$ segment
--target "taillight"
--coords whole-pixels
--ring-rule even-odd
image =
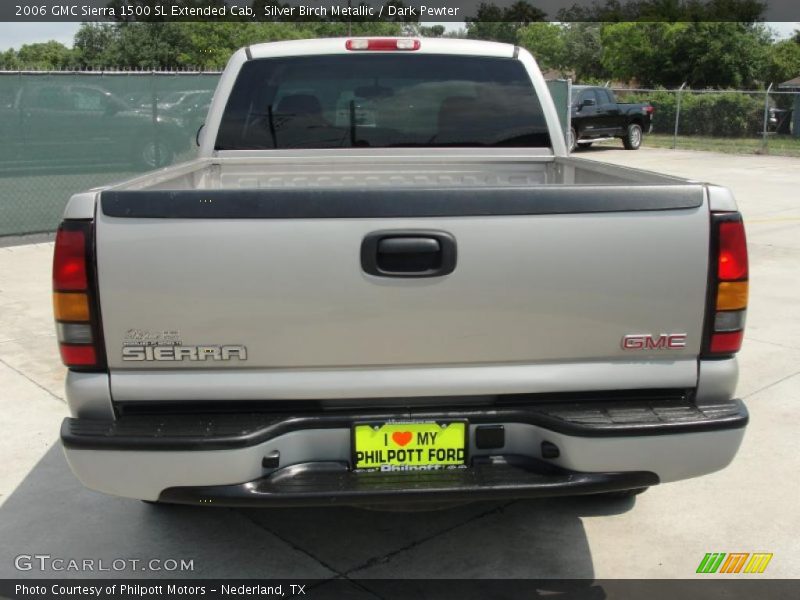
[[[648,114],[654,114],[656,108],[650,105],[648,105],[644,107],[644,112]]]
[[[749,272],[745,230],[740,213],[712,213],[711,236],[712,264],[710,269],[709,286],[709,301],[704,350],[704,356],[709,357],[729,356],[739,351],[743,340],[748,294],[748,280]]]
[[[56,236],[53,265],[53,303],[59,347],[62,360],[67,367],[82,370],[103,370],[105,366],[99,323],[99,314],[96,301],[94,270],[92,258],[92,225],[90,221],[64,221],[58,230]]]
[[[421,40],[414,38],[355,38],[346,40],[345,45],[346,49],[352,51],[415,51],[420,49],[421,45]]]
[[[721,281],[731,281],[746,280],[748,273],[748,260],[745,233],[742,221],[740,219],[736,221],[724,221],[719,223],[719,243],[718,266],[718,276]]]
[[[83,230],[69,230],[62,227],[58,231],[56,237],[56,251],[54,256],[53,273],[54,284],[57,283],[57,290],[85,290],[87,286],[86,263],[86,236]]]

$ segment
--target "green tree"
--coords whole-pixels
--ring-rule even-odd
[[[83,23],[75,34],[74,41],[75,58],[79,65],[85,68],[101,69],[111,66],[117,66],[119,62],[119,45],[118,26],[107,23]]]
[[[312,24],[263,22],[230,23],[208,22],[182,23],[186,43],[181,47],[177,57],[179,65],[199,69],[222,69],[234,51],[242,47],[261,42],[295,39],[309,36],[307,28]]]
[[[647,23],[622,22],[605,25],[601,31],[602,54],[601,63],[615,79],[627,80],[636,79],[644,85],[675,85],[672,80],[675,76],[668,50],[663,44],[670,26],[666,23]],[[677,78],[682,80],[682,74]]]
[[[686,73],[686,79],[691,85],[710,87],[753,87],[763,82],[766,77],[764,73],[771,41],[769,32],[765,25],[735,22],[699,22],[674,24],[673,36],[668,39],[670,46],[673,63],[682,71]]]
[[[792,40],[784,40],[773,44],[769,51],[768,65],[766,71],[765,83],[773,83],[778,84],[796,77],[800,76],[800,43],[797,43]]]
[[[24,45],[16,52],[16,57],[21,68],[30,69],[44,70],[57,69],[66,69],[74,66],[75,58],[72,50],[59,42],[50,40],[49,42],[29,44]]]
[[[163,22],[145,21],[81,26],[75,37],[76,58],[82,66],[93,68],[108,68],[159,69],[190,68],[211,70],[222,69],[232,53],[242,47],[258,43],[294,39],[345,36],[350,31],[355,35],[400,35],[406,27],[413,27],[417,24],[397,22],[355,21],[351,23],[320,20],[312,21],[278,22],[237,21],[218,22]]]
[[[350,23],[338,21],[331,21],[315,23],[307,23],[300,36],[304,38],[327,37],[341,37],[349,35],[358,36],[400,36],[403,32],[406,24],[399,22],[361,20]],[[412,28],[416,25],[412,23],[407,25]]]
[[[18,58],[17,53],[14,49],[10,49],[0,54],[0,70],[19,70],[21,67],[21,65]]]
[[[593,79],[608,79],[609,73],[602,62],[603,45],[601,39],[602,24],[595,22],[576,22],[566,24],[564,31],[564,61],[566,68],[572,72],[575,80],[581,82]]]
[[[602,29],[601,37],[603,45],[602,63],[608,70],[612,77],[625,80],[635,79],[645,86],[663,85],[668,87],[680,85],[684,80],[694,87],[737,87],[752,86],[763,81],[770,41],[768,31],[763,25],[731,22],[678,22],[674,23],[658,22],[643,23],[626,22],[609,24]]]
[[[567,66],[565,53],[566,49],[564,28],[560,25],[544,22],[530,23],[517,32],[517,43],[531,52],[542,70],[552,70],[565,71]]]
[[[468,36],[467,29],[462,27],[455,30],[447,31],[444,33],[442,37],[454,39],[466,39]]]
[[[131,22],[118,24],[118,46],[114,52],[118,57],[118,66],[125,68],[154,69],[172,69],[184,66],[181,60],[182,51],[190,44],[186,23],[172,22]]]
[[[519,0],[510,6],[501,8],[493,4],[481,3],[478,8],[475,17],[466,17],[467,37],[474,39],[489,40],[516,44],[519,30],[533,22],[544,21],[547,15],[539,9],[523,0]]]
[[[760,19],[766,7],[765,3],[760,0],[633,0],[629,1],[607,0],[603,3],[594,2],[589,6],[578,4],[566,9],[562,9],[557,13],[559,21],[578,22],[630,22],[634,21],[647,22],[723,22],[756,22]]]
[[[445,33],[445,27],[441,25],[436,25],[432,26],[419,26],[419,35],[427,37],[436,37],[434,38],[442,37]]]

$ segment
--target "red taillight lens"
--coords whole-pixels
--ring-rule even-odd
[[[346,40],[345,46],[347,50],[354,51],[412,51],[419,50],[421,46],[421,40],[413,38],[357,38]]]
[[[94,269],[89,257],[91,249],[92,235],[92,223],[88,221],[65,221],[57,231],[53,262],[53,299],[57,336],[62,360],[67,367],[85,370],[102,370],[105,366],[99,332],[99,313],[95,303],[94,280]]]
[[[746,314],[748,289],[748,261],[745,232],[741,216],[737,213],[712,213],[712,232],[711,248],[716,250],[716,255],[711,257],[712,263],[709,284],[709,301],[706,331],[705,355],[715,357],[732,355],[740,350],[742,344]]]
[[[67,230],[62,227],[58,231],[56,237],[53,270],[53,284],[54,290],[63,291],[73,291],[86,289],[87,285],[86,260],[86,236],[83,230]]]
[[[710,346],[710,352],[717,354],[732,354],[738,352],[740,349],[742,344],[744,331],[740,331],[724,333],[716,333],[712,334]]]
[[[719,232],[718,276],[720,280],[727,281],[744,280],[748,275],[748,261],[745,231],[742,221],[731,221],[719,223]]]
[[[60,352],[63,363],[69,367],[92,367],[96,365],[97,359],[95,348],[90,345],[76,345],[60,344]]]

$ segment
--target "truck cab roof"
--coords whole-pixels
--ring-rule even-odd
[[[461,39],[416,37],[412,38],[405,38],[401,36],[386,37],[374,36],[349,36],[346,37],[280,41],[252,45],[239,51],[245,53],[249,59],[255,59],[285,56],[295,56],[365,52],[364,50],[348,50],[346,46],[347,40],[377,40],[415,39],[420,41],[418,49],[404,51],[419,54],[439,54],[499,57],[514,57],[518,51],[517,47],[510,44],[494,42]]]

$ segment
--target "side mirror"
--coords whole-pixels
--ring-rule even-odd
[[[597,102],[593,99],[589,98],[585,99],[584,99],[581,105],[583,107],[591,106],[595,106]]]

